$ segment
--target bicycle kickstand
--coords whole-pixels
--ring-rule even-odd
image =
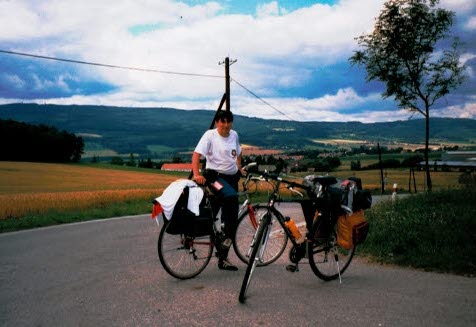
[[[299,270],[298,263],[294,264],[295,265],[291,264],[287,266],[286,265],[286,270],[290,272],[299,272]]]
[[[339,283],[342,284],[342,282],[340,270],[339,259],[337,253],[334,253],[334,254],[336,265],[337,270],[339,279]]]

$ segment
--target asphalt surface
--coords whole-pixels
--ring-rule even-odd
[[[5,234],[0,234],[0,326],[297,326],[476,326],[476,279],[446,274],[432,273],[368,263],[356,258],[344,275],[341,285],[338,281],[324,282],[318,279],[307,264],[301,264],[299,273],[290,273],[285,270],[288,260],[288,250],[276,263],[255,270],[245,305],[238,302],[238,294],[246,267],[231,253],[231,260],[239,266],[239,272],[218,271],[216,258],[212,259],[208,267],[195,279],[183,281],[174,279],[163,270],[157,256],[158,227],[149,215],[136,216],[60,226]]]

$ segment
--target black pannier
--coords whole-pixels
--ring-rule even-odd
[[[352,204],[352,209],[354,212],[360,210],[365,210],[370,208],[372,203],[372,198],[371,194],[369,190],[364,190],[362,187],[362,183],[360,178],[356,177],[349,177],[348,180],[355,183],[355,187],[352,192],[347,188],[345,188],[345,195],[343,199],[343,205],[349,205],[350,200]],[[351,195],[351,201],[349,195]]]
[[[329,185],[328,193],[332,204],[332,212],[340,214],[342,210],[341,205],[347,206],[351,207],[352,211],[364,210],[370,208],[372,203],[372,197],[370,191],[362,189],[362,180],[357,177],[350,177],[346,180],[342,181],[337,180],[333,177],[329,176],[321,177],[314,175],[311,175],[304,177],[303,184],[308,187],[308,194],[311,199],[315,199],[319,189],[320,185],[317,181],[321,178],[326,178],[324,181],[328,184],[334,178],[335,182],[334,184]],[[318,198],[316,202],[318,209],[320,205],[326,207],[327,205],[326,201],[329,199]]]
[[[167,223],[167,227],[166,232],[170,234],[183,234],[194,237],[211,235],[213,230],[212,224],[213,222],[212,212],[210,206],[207,202],[205,195],[200,205],[200,215],[197,216],[187,208],[189,192],[189,188],[185,187],[175,206],[171,219]]]
[[[360,189],[355,192],[353,196],[353,211],[356,211],[361,209],[365,210],[370,208],[372,203],[372,198],[371,194],[369,190],[362,190]]]

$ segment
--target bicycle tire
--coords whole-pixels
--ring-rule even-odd
[[[239,217],[236,231],[234,236],[233,243],[234,250],[238,257],[243,263],[248,264],[250,251],[250,245],[255,234],[260,219],[268,210],[266,206],[262,205],[254,205],[252,208],[255,216],[250,216],[250,211],[248,207]],[[274,213],[270,212],[271,218],[269,225],[271,229],[269,238],[266,243],[266,247],[263,254],[263,261],[257,264],[259,266],[265,266],[271,264],[279,258],[285,250],[288,242],[288,237],[282,226],[277,219]]]
[[[320,233],[320,229],[324,227],[323,219],[318,219],[313,224],[310,235],[312,236],[311,242],[308,245],[308,251],[309,263],[316,276],[325,281],[331,281],[343,274],[350,264],[354,255],[356,248],[355,244],[351,249],[345,249],[337,244],[337,223],[331,230],[328,237],[325,238],[317,237]]]
[[[209,263],[213,253],[214,246],[210,235],[201,237],[191,238],[187,237],[183,234],[178,234],[174,235],[166,232],[169,224],[165,223],[160,232],[158,240],[158,254],[160,262],[167,273],[178,279],[188,279],[193,278],[202,272]]]
[[[256,257],[258,252],[261,247],[262,239],[269,225],[269,221],[271,217],[270,213],[265,215],[259,225],[256,235],[255,241],[251,245],[252,249],[251,253],[245,274],[241,287],[239,295],[239,302],[244,304],[246,297],[246,293],[248,289],[251,279],[252,274],[254,270],[258,263]]]

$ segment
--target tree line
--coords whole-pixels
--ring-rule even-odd
[[[84,142],[82,138],[63,130],[61,131],[54,127],[43,125],[33,125],[12,120],[4,120],[0,119],[0,137],[1,143],[0,160],[19,161],[46,162],[59,162],[63,163],[74,162],[79,162],[84,151]]]

